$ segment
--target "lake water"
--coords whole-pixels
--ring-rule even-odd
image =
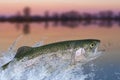
[[[8,49],[17,38],[19,38],[16,43],[14,49],[15,47],[15,51],[21,46],[32,46],[36,43],[38,43],[42,41],[45,44],[61,41],[67,40],[86,39],[100,39],[101,41],[100,49],[105,50],[104,54],[98,58],[82,66],[83,70],[82,73],[84,76],[89,73],[88,77],[86,79],[82,79],[82,78],[79,80],[120,80],[120,27],[118,24],[110,25],[103,25],[87,24],[83,23],[79,25],[71,25],[73,24],[67,25],[61,25],[58,23],[54,23],[50,22],[52,23],[0,23],[0,48],[1,58],[3,54],[3,53],[8,50]],[[47,80],[46,78],[45,80]]]

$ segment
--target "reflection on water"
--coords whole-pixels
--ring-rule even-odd
[[[101,27],[110,28],[117,25],[120,26],[120,22],[118,23],[115,22],[110,20],[111,21],[107,20],[109,21],[104,20],[106,21],[95,21],[90,20],[86,21],[80,21],[82,22],[76,21],[63,21],[59,22],[57,21],[51,22],[53,26],[58,27],[56,26],[60,26],[59,25],[63,27],[74,28],[82,26],[87,27],[85,26],[95,25],[93,26],[97,25],[99,27]],[[22,27],[23,26],[22,32],[23,31],[24,34],[29,34],[30,32],[30,24],[32,23],[26,22],[24,23],[23,23]],[[44,23],[44,28],[47,29],[50,25],[49,26],[50,22],[46,21]],[[17,23],[16,27],[17,31],[18,29],[19,31],[21,26],[18,24],[22,24],[21,23]]]
[[[26,34],[30,33],[30,27],[28,23],[25,23],[24,26],[23,30],[24,34]]]
[[[29,23],[24,23],[23,25],[23,29],[22,30],[24,34],[29,34],[30,32],[30,27]],[[21,27],[17,22],[16,29],[18,30],[22,29],[19,27]]]

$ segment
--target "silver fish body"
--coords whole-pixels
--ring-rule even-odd
[[[13,60],[16,59],[16,60],[20,60],[26,57],[29,59],[32,59],[39,56],[43,54],[53,53],[54,52],[61,51],[65,52],[63,51],[70,51],[70,55],[72,52],[71,58],[74,58],[75,57],[75,53],[78,49],[83,48],[84,48],[85,51],[84,56],[85,56],[87,57],[96,52],[100,42],[100,40],[96,39],[85,39],[83,40],[73,40],[58,42],[45,45],[39,47],[35,47],[35,48],[25,46],[21,47],[18,49],[16,54]],[[3,68],[6,68],[7,66],[10,62],[9,63],[3,66]]]

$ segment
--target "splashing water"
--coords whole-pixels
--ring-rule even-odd
[[[3,57],[0,57],[0,67],[13,59],[16,53],[15,51],[15,47],[17,43],[22,36],[21,34],[10,46],[11,47],[7,48],[9,49],[3,52],[0,52],[0,55]]]
[[[36,43],[31,47],[38,47],[43,45],[44,43],[44,41],[41,41]]]
[[[30,60],[28,60],[25,58],[19,61],[14,60],[13,62],[9,64],[8,68],[4,70],[0,69],[0,80],[84,80],[90,76],[91,75],[95,75],[93,74],[84,74],[83,67],[83,63],[78,62],[78,63],[74,65],[70,65],[71,61],[70,59],[63,59],[56,54],[60,53],[61,52],[59,51],[60,52],[51,53],[42,55]],[[15,53],[16,52],[13,52],[14,45],[16,44],[17,40],[16,40],[10,48],[11,48],[13,49],[9,49],[5,55],[6,56],[1,57],[0,60],[1,60],[3,61],[1,62],[0,63],[2,67],[3,63],[2,62],[6,63],[7,62],[8,62],[14,57]],[[39,46],[43,45],[43,41],[41,42],[36,43],[33,47],[35,47],[39,45]],[[98,57],[98,54],[97,56],[91,59],[87,59],[89,60],[87,62],[94,59]],[[98,53],[99,55],[101,54],[99,53]]]

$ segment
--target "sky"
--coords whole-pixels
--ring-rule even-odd
[[[95,12],[105,10],[111,10],[117,12],[120,10],[120,0],[0,0],[0,15],[13,15],[17,13],[19,10],[22,13],[23,8],[27,6],[31,8],[31,14],[41,14],[45,12],[45,11],[54,12],[63,12],[67,11],[74,10],[81,12]]]

